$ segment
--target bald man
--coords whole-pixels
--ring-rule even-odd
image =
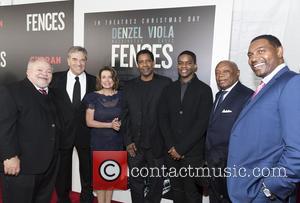
[[[206,159],[210,169],[215,168],[215,174],[212,169],[210,172],[211,177],[209,180],[209,197],[211,203],[230,202],[230,200],[228,196],[225,177],[216,177],[223,175],[218,173],[226,167],[229,139],[231,129],[236,119],[243,107],[246,101],[250,98],[253,93],[253,91],[239,82],[239,78],[240,72],[236,64],[231,61],[225,60],[218,63],[215,70],[215,75],[217,84],[220,91],[217,94],[210,117],[206,140]]]
[[[58,144],[59,124],[56,109],[52,100],[52,93],[48,86],[52,78],[52,67],[45,59],[30,59],[27,66],[27,77],[21,81],[4,87],[0,87],[0,150],[0,170],[3,186],[3,203],[26,203],[37,202],[35,203],[50,202],[51,197],[58,169]]]

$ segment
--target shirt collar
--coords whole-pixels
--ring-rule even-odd
[[[45,90],[47,93],[48,95],[49,89],[48,87],[42,88],[39,87],[35,85],[33,86],[39,91],[41,89]]]
[[[76,75],[71,72],[73,71],[68,70],[68,74],[67,72],[69,78],[74,78],[75,80]],[[85,72],[82,72],[79,76],[78,74],[79,80],[82,80],[85,76]]]
[[[227,91],[228,94],[234,87],[235,87],[238,82],[237,80],[233,85],[223,91]]]
[[[283,69],[286,65],[287,64],[283,63],[279,65],[271,72],[271,73],[262,79],[262,82],[265,84],[267,84],[279,71]]]

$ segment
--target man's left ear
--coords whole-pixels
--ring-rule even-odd
[[[277,54],[279,58],[283,59],[283,47],[281,46],[277,48]]]
[[[197,72],[198,67],[199,66],[195,65],[195,72]]]

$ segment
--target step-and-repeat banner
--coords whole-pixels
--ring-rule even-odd
[[[155,72],[169,77],[174,80],[178,79],[177,67],[177,57],[179,53],[185,50],[193,51],[197,56],[198,69],[197,74],[200,79],[210,85],[211,69],[215,62],[215,58],[220,58],[221,54],[214,53],[220,42],[224,43],[216,33],[220,33],[220,16],[216,15],[216,5],[205,5],[201,6],[181,7],[172,8],[169,6],[159,9],[120,11],[99,10],[84,14],[84,45],[88,51],[88,72],[96,75],[102,66],[113,66],[118,72],[121,80],[127,80],[138,75],[136,60],[136,53],[142,49],[149,49],[154,53],[155,61]],[[0,85],[23,79],[25,75],[27,62],[30,57],[46,57],[54,67],[54,72],[68,69],[66,60],[68,48],[73,44],[74,24],[74,1],[64,1],[35,4],[0,6]],[[224,46],[218,49],[218,53],[227,51],[227,40]],[[169,182],[165,181],[164,194],[170,189]],[[94,0],[97,7],[103,9],[103,5]],[[229,25],[226,18],[221,24]],[[225,32],[226,40],[230,34]],[[80,5],[81,1],[75,1]],[[79,176],[74,179],[79,180]]]
[[[55,71],[67,69],[66,54],[69,47],[73,45],[73,1],[64,1],[60,2],[56,2],[20,5],[8,6],[1,6],[0,9],[0,84],[5,84],[22,79],[24,78],[28,61],[30,57],[45,57],[53,66]]]
[[[178,75],[176,67],[178,54],[185,50],[190,50],[196,53],[198,59],[199,77],[209,85],[210,79],[215,16],[215,6],[202,6],[177,8],[155,9],[109,12],[85,13],[85,22],[84,43],[89,52],[89,67],[97,68],[99,69],[104,66],[110,66],[115,67],[122,81],[136,76],[138,73],[136,68],[136,53],[142,49],[148,49],[152,51],[156,60],[155,69],[157,73],[170,77],[174,80],[178,79]]]
[[[156,73],[170,77],[174,80],[178,79],[177,64],[177,57],[182,51],[187,50],[193,51],[197,55],[198,59],[197,63],[199,67],[198,72],[199,78],[208,84],[210,83],[213,42],[215,15],[215,6],[198,6],[192,7],[140,10],[90,13],[86,13],[85,18],[84,43],[89,52],[89,67],[99,69],[104,66],[111,66],[116,69],[121,80],[127,80],[137,76],[138,74],[136,59],[136,53],[142,49],[148,49],[153,52],[155,60],[155,69]],[[164,183],[164,197],[169,199],[170,195],[168,192],[170,188],[170,184],[167,178]]]

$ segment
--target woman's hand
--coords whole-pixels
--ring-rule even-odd
[[[119,131],[120,130],[121,122],[121,120],[120,122],[118,118],[114,118],[111,124],[112,124],[112,129],[117,130],[115,131]]]

